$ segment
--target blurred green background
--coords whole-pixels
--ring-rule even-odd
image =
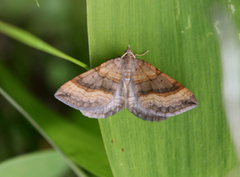
[[[0,20],[7,22],[26,30],[63,52],[81,60],[81,61],[89,65],[88,54],[88,48],[86,20],[86,5],[85,1],[73,0],[69,1],[61,0],[50,0],[52,1],[43,0],[39,1],[40,6],[39,8],[34,0],[0,0]],[[78,66],[69,62],[48,54],[29,47],[19,42],[0,33],[0,62],[16,76],[34,95],[48,106],[63,114],[67,114],[70,108],[64,105],[55,99],[53,95],[58,87],[68,80],[86,70]],[[12,157],[25,153],[45,149],[51,148],[47,142],[17,110],[4,98],[0,94],[0,162]]]

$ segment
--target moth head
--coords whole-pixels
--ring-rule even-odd
[[[126,51],[124,52],[130,54],[132,53],[132,51],[130,48],[130,45],[129,44]]]

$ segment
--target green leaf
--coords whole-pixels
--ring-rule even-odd
[[[230,15],[226,13],[225,9],[218,5],[214,10],[213,17],[213,21],[220,22],[216,26],[218,30],[218,36],[221,52],[222,65],[223,75],[223,95],[228,122],[231,132],[232,137],[235,144],[239,162],[240,162],[240,128],[239,130],[240,124],[240,50],[239,39],[237,38],[238,34],[237,33]],[[240,176],[240,170],[239,173]]]
[[[221,91],[221,74],[219,50],[213,26],[209,23],[208,8],[211,8],[211,1],[168,1],[150,0],[146,1],[132,0],[99,1],[87,0],[89,45],[92,66],[94,67],[105,61],[105,58],[115,58],[123,54],[129,43],[134,53],[142,53],[149,49],[149,53],[140,58],[152,64],[181,83],[193,92],[199,102],[199,106],[185,113],[160,122],[146,122],[136,117],[126,110],[122,111],[111,117],[99,120],[102,135],[112,171],[115,177],[120,176],[129,176],[133,177],[146,176],[194,176],[199,177],[212,176],[219,177],[227,173],[237,165],[237,160],[224,112]],[[237,19],[240,15],[238,10],[230,15]],[[232,0],[234,8],[240,8],[236,0]]]
[[[8,24],[7,23],[0,20],[0,32],[16,40],[36,49],[40,50],[45,52],[56,56],[67,60],[72,62],[88,70],[89,69],[87,65],[79,61],[78,60],[67,55],[51,46],[35,36],[28,32],[15,26]]]
[[[66,173],[69,169],[69,168],[64,160],[61,155],[55,151],[51,150],[47,150],[49,151],[45,151],[28,154],[24,155],[14,158],[11,159],[1,163],[0,166],[0,172],[1,176],[12,177],[34,177],[59,177]]]
[[[40,6],[37,0],[36,1],[36,3],[39,8]]]
[[[79,118],[81,121],[66,119],[58,115],[31,95],[13,75],[0,63],[0,75],[5,77],[0,77],[0,92],[19,112],[23,114],[28,121],[34,126],[53,147],[56,150],[62,154],[66,161],[76,174],[80,176],[85,176],[83,171],[79,166],[98,176],[111,176],[111,172],[108,161],[103,144],[102,140],[96,120],[85,118],[79,113]]]

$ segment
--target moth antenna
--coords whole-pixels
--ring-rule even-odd
[[[149,50],[148,50],[142,54],[135,54],[135,58],[137,56],[142,56],[149,52]]]

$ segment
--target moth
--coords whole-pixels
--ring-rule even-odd
[[[60,87],[55,94],[56,98],[67,105],[81,111],[82,114],[90,118],[106,118],[116,113],[125,108],[141,119],[149,121],[160,121],[187,111],[197,106],[198,103],[194,95],[185,87],[175,80],[145,61],[136,58],[129,46],[121,57],[109,60],[97,67],[77,76]]]

